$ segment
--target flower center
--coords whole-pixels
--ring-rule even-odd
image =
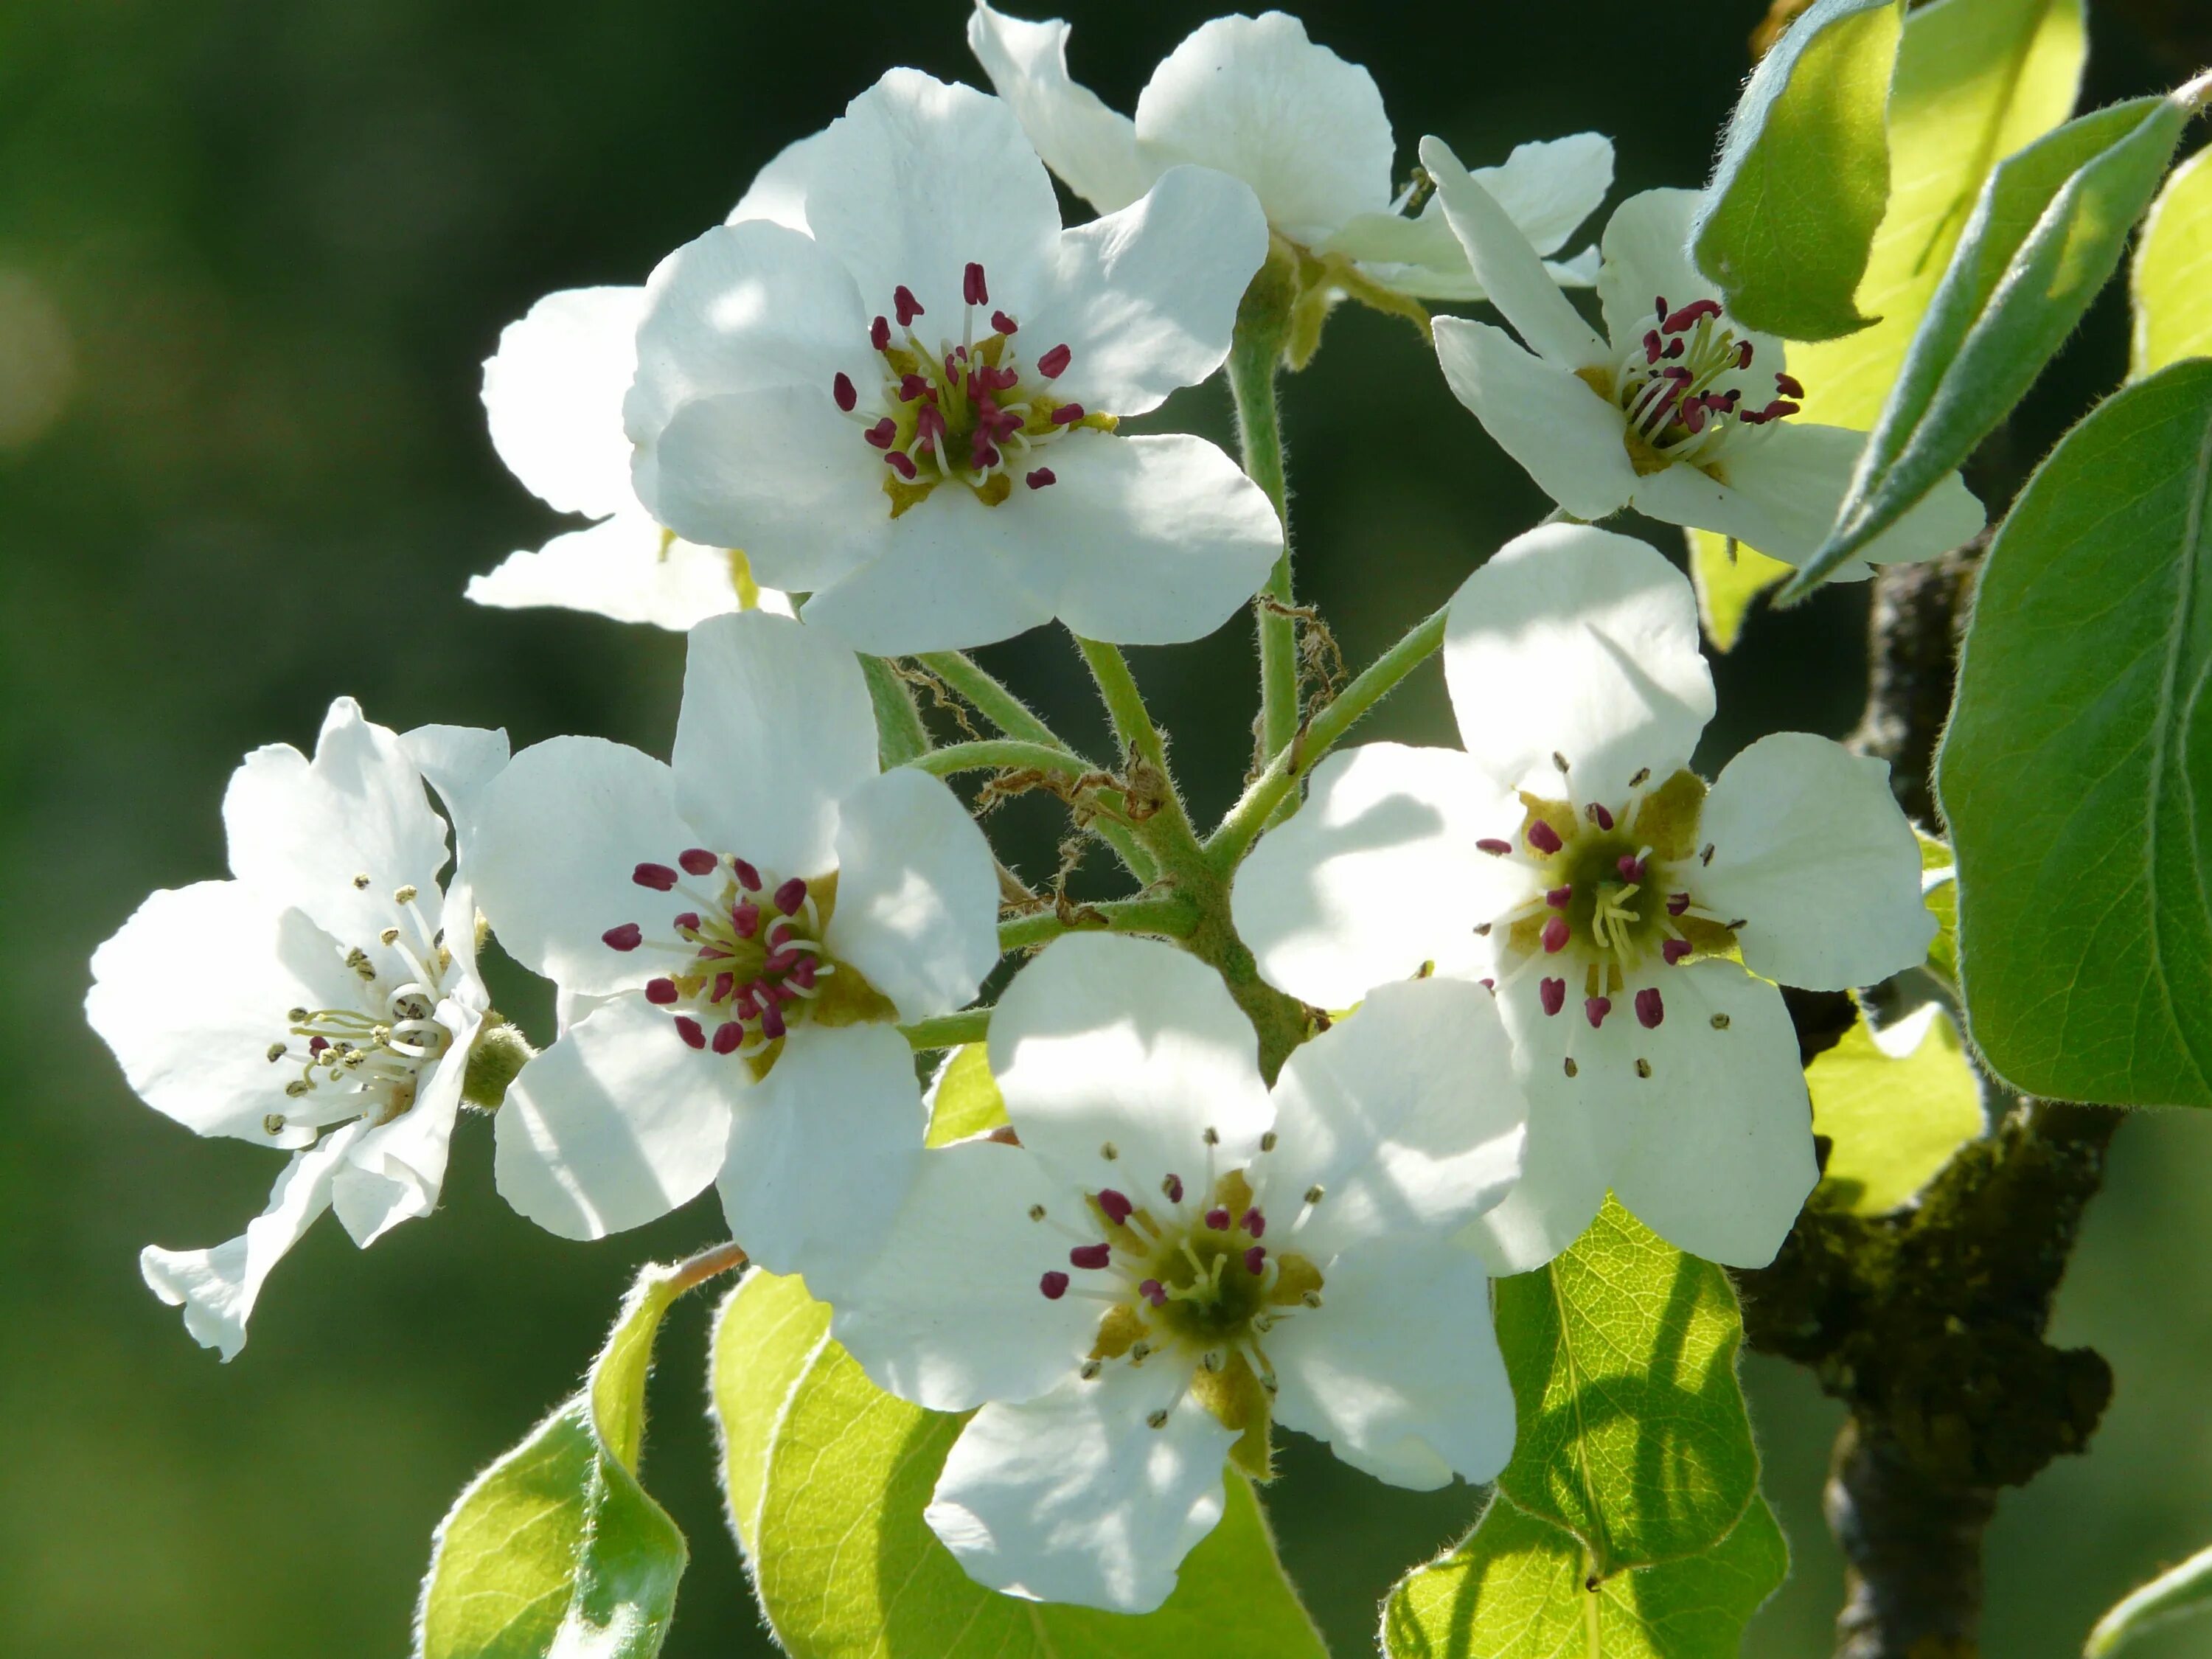
[[[1659,1026],[1666,1012],[1659,972],[1695,956],[1733,951],[1740,921],[1724,919],[1696,902],[1697,876],[1711,853],[1696,841],[1706,785],[1694,773],[1680,769],[1653,788],[1648,770],[1639,772],[1617,805],[1549,799],[1522,792],[1523,817],[1516,840],[1486,839],[1481,850],[1526,866],[1535,896],[1479,931],[1504,930],[1510,975],[1537,969],[1540,1005],[1547,1016],[1559,1015],[1578,981],[1583,1017],[1598,1029],[1631,990],[1635,1017],[1646,1030]]]
[[[1078,426],[1111,431],[1116,419],[1056,397],[1050,385],[1071,365],[1072,349],[1064,343],[1053,345],[1026,363],[1016,342],[1018,323],[1002,309],[988,312],[988,335],[976,339],[976,313],[990,304],[983,266],[972,261],[964,267],[962,334],[928,345],[915,329],[925,309],[907,285],[895,289],[892,317],[878,315],[871,325],[870,343],[884,366],[881,386],[869,411],[862,411],[860,390],[848,374],[838,373],[831,387],[837,407],[861,425],[866,442],[881,453],[886,469],[883,484],[896,519],[943,483],[961,483],[987,507],[1006,501],[1018,475],[1030,490],[1045,489],[1057,481],[1042,453]]]
[[[1755,407],[1754,343],[1737,336],[1719,302],[1705,298],[1674,310],[1662,295],[1656,300],[1654,325],[1626,351],[1607,391],[1628,419],[1627,445],[1638,473],[1647,475],[1677,462],[1695,460],[1722,447],[1737,426],[1756,427],[1799,413],[1804,388],[1794,377],[1778,371],[1772,377],[1777,396]]]
[[[1074,1242],[1066,1255],[1071,1273],[1056,1267],[1042,1274],[1039,1289],[1048,1300],[1076,1294],[1105,1304],[1094,1346],[1080,1369],[1085,1379],[1096,1378],[1109,1362],[1140,1365],[1165,1355],[1192,1369],[1188,1394],[1241,1437],[1231,1455],[1247,1469],[1264,1475],[1268,1467],[1270,1402],[1278,1385],[1264,1340],[1285,1319],[1322,1305],[1322,1274],[1308,1257],[1267,1243],[1269,1219],[1246,1171],[1237,1169],[1188,1192],[1182,1176],[1170,1171],[1158,1182],[1159,1202],[1138,1202],[1116,1187],[1089,1192],[1073,1226],[1033,1207],[1031,1220],[1052,1225]],[[1306,1191],[1286,1231],[1292,1234],[1324,1194],[1317,1187]],[[1163,1409],[1151,1421],[1160,1427],[1169,1413]],[[1274,1146],[1271,1134],[1261,1140],[1263,1152]]]
[[[892,1005],[852,967],[832,959],[823,941],[836,903],[836,875],[778,880],[738,856],[693,847],[678,854],[674,866],[649,862],[636,865],[631,880],[647,891],[672,894],[691,907],[673,915],[669,939],[647,939],[639,923],[626,922],[605,932],[602,942],[619,953],[650,949],[675,957],[672,971],[648,981],[643,994],[651,1004],[670,1010],[675,1030],[686,1046],[721,1056],[738,1056],[761,1078],[771,1068],[792,1026],[806,1019],[830,1025],[896,1018]]]
[[[375,951],[356,944],[346,954],[345,965],[361,982],[360,1000],[346,1006],[288,1010],[286,1039],[270,1043],[265,1056],[271,1065],[295,1065],[300,1073],[284,1085],[287,1097],[303,1103],[289,1114],[270,1114],[263,1120],[265,1132],[276,1136],[295,1122],[329,1123],[360,1115],[387,1122],[413,1106],[421,1071],[450,1049],[453,1036],[434,1015],[454,965],[453,955],[422,906],[417,888],[406,884],[392,893],[392,921],[378,934]],[[356,876],[355,887],[365,892],[374,884],[370,875]]]

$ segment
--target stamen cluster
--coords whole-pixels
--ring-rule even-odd
[[[1778,396],[1757,409],[1748,405],[1745,384],[1738,378],[1751,368],[1757,351],[1752,339],[1738,337],[1719,302],[1703,298],[1676,309],[1662,295],[1656,298],[1654,325],[1626,352],[1616,374],[1615,398],[1629,420],[1631,437],[1648,447],[1660,464],[1689,460],[1723,442],[1733,423],[1753,428],[1799,413],[1804,387],[1793,377],[1779,371],[1773,376]]]

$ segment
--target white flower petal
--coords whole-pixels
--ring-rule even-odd
[[[1447,221],[1464,248],[1472,271],[1490,300],[1534,352],[1568,370],[1609,365],[1610,349],[1580,317],[1545,269],[1539,252],[1497,199],[1472,177],[1440,139],[1424,138],[1419,154],[1434,179]]]
[[[1794,1027],[1778,990],[1725,960],[1706,960],[1667,971],[1660,981],[1666,1002],[1662,1024],[1649,1031],[1627,1021],[1607,1021],[1649,1059],[1654,1075],[1644,1080],[1613,1067],[1584,1066],[1583,1077],[1626,1097],[1612,1151],[1613,1193],[1627,1209],[1678,1249],[1729,1266],[1762,1267],[1773,1259],[1818,1177],[1812,1140],[1811,1112]]]
[[[1865,434],[1786,419],[1765,428],[1749,442],[1739,436],[1716,461],[1711,488],[1726,489],[1731,521],[1698,526],[1719,529],[1759,550],[1787,562],[1801,564],[1826,540],[1867,441]],[[1954,471],[1898,521],[1846,564],[1835,579],[1851,580],[1869,574],[1868,564],[1928,560],[1970,540],[1984,527],[1985,510]]]
[[[1461,1237],[1499,1276],[1533,1270],[1569,1247],[1598,1214],[1611,1182],[1617,1134],[1607,1097],[1581,1084],[1591,1075],[1589,1064],[1578,1062],[1578,1078],[1565,1079],[1563,1063],[1570,1048],[1586,1062],[1593,1060],[1593,1038],[1623,1035],[1623,1024],[1634,1018],[1626,1008],[1603,1032],[1590,1032],[1577,1009],[1547,1018],[1540,1007],[1537,975],[1531,971],[1499,986],[1498,1006],[1515,1049],[1516,1070],[1528,1098],[1529,1118],[1520,1181],[1498,1206],[1475,1220]],[[1632,1054],[1608,1054],[1632,1080]]]
[[[663,259],[648,282],[647,307],[636,334],[635,379],[622,407],[628,437],[640,446],[652,446],[679,409],[690,400],[769,386],[805,386],[828,396],[836,373],[847,372],[860,385],[873,384],[881,371],[868,346],[868,316],[851,275],[833,254],[803,233],[765,219],[713,228]],[[739,545],[736,539],[696,537],[711,545]]]
[[[890,310],[896,286],[908,286],[931,319],[922,329],[957,339],[966,263],[983,264],[992,304],[1021,317],[1047,282],[1060,221],[1051,179],[1007,104],[966,86],[942,82],[915,69],[894,69],[857,98],[823,134],[805,210],[814,236],[849,269],[868,314]]]
[[[892,523],[888,499],[878,492],[869,510],[874,518],[847,544],[867,549],[873,556],[818,587],[805,605],[805,621],[872,654],[890,656],[972,647],[1009,637],[1052,620],[1050,599],[1033,590],[1026,564],[1041,560],[1037,506],[1018,483],[1014,499],[988,508],[959,483],[945,483]]]
[[[184,1308],[187,1332],[204,1346],[217,1348],[225,1363],[235,1357],[246,1342],[247,1321],[268,1273],[329,1206],[331,1176],[366,1126],[357,1123],[339,1130],[294,1157],[273,1188],[269,1205],[240,1237],[209,1249],[177,1251],[149,1245],[140,1253],[141,1273],[149,1286],[166,1304]]]
[[[222,806],[233,872],[243,881],[303,909],[319,926],[346,945],[367,947],[390,922],[393,891],[406,884],[433,894],[447,856],[446,827],[431,808],[422,780],[394,732],[368,722],[352,698],[339,698],[329,708],[312,763],[290,745],[268,745],[248,755],[230,781]],[[355,884],[362,873],[371,878],[366,889]]]
[[[866,441],[864,425],[838,411],[826,381],[823,386],[769,386],[696,398],[678,409],[641,463],[641,483],[658,519],[686,538],[708,546],[744,548],[759,580],[784,590],[817,592],[892,548],[893,529],[882,454]]]
[[[451,1139],[459,1114],[468,1047],[477,1035],[477,1018],[471,1013],[453,1033],[453,1047],[447,1057],[424,1069],[414,1103],[397,1119],[370,1126],[332,1178],[331,1205],[340,1222],[358,1247],[365,1249],[402,1221],[428,1215],[436,1206],[447,1166]],[[449,1015],[455,1005],[444,1005]]]
[[[1046,948],[1015,977],[998,1003],[992,1022],[988,1057],[1021,1142],[1057,1179],[1088,1190],[1126,1182],[1149,1190],[1170,1172],[1193,1181],[1206,1167],[1206,1131],[1215,1131],[1219,1168],[1249,1162],[1273,1113],[1258,1071],[1256,1036],[1216,971],[1184,951],[1158,941],[1093,933],[1066,936]]]
[[[683,633],[707,617],[742,608],[729,553],[668,536],[642,509],[633,509],[589,528],[555,537],[537,551],[515,551],[489,574],[471,577],[465,596],[479,605],[512,609],[552,607],[589,612],[621,622],[645,623]],[[788,616],[789,602],[779,591],[760,589],[760,608]]]
[[[1480,418],[1491,436],[1567,512],[1585,520],[1606,518],[1628,502],[1638,483],[1626,448],[1626,422],[1617,408],[1574,374],[1524,349],[1498,328],[1462,319],[1437,318],[1432,326],[1437,351],[1448,383],[1459,400]]]
[[[896,1005],[901,1021],[911,1022],[951,1012],[969,1003],[1000,957],[996,926],[1000,894],[995,863],[987,839],[952,790],[935,776],[902,769],[866,779],[839,802],[835,857],[839,872],[836,908],[824,941],[832,956],[854,966]]]
[[[1328,1272],[1323,1309],[1285,1319],[1267,1340],[1279,1388],[1273,1405],[1279,1423],[1328,1442],[1339,1458],[1387,1482],[1414,1489],[1434,1489],[1457,1475],[1474,1482],[1492,1479],[1510,1456],[1515,1436],[1515,1403],[1492,1328],[1488,1279],[1480,1257],[1449,1240],[1392,1239],[1341,1259]]]
[[[1226,359],[1241,298],[1268,253],[1267,224],[1249,186],[1223,173],[1177,166],[1132,205],[1061,234],[1052,291],[1032,316],[1021,316],[1024,356],[1030,360],[1063,343],[1073,352],[1069,369],[1054,382],[1056,393],[1092,410],[1126,416],[1148,413],[1176,390],[1206,380]]]
[[[1613,212],[1601,239],[1604,264],[1596,283],[1607,328],[1613,342],[1625,352],[1655,325],[1656,303],[1662,299],[1672,312],[1698,300],[1723,301],[1723,295],[1692,265],[1688,244],[1701,193],[1686,190],[1660,188],[1629,197]],[[1756,367],[1764,373],[1784,368],[1781,343],[1765,334],[1748,331],[1731,317],[1729,325],[1739,337],[1753,342]]]
[[[911,1049],[895,1030],[878,1024],[836,1028],[800,1027],[765,1079],[735,1098],[719,1189],[731,1233],[770,1272],[804,1272],[815,1295],[834,1300],[854,1270],[874,1260],[908,1195],[921,1155],[925,1121]],[[700,1065],[714,1058],[686,1054]]]
[[[1139,99],[1134,122],[1139,154],[1160,165],[1191,161],[1241,179],[1255,191],[1270,223],[1294,240],[1314,244],[1356,214],[1384,208],[1390,200],[1394,141],[1381,96],[1368,70],[1310,41],[1302,21],[1278,11],[1255,18],[1237,15],[1216,18],[1200,26],[1158,65]]]
[[[267,1146],[295,1149],[313,1141],[318,1102],[287,1097],[284,1086],[300,1077],[300,1064],[268,1061],[269,1046],[289,1039],[289,1008],[353,1007],[360,994],[360,981],[343,966],[341,949],[306,917],[236,881],[210,881],[151,894],[118,933],[94,951],[85,1015],[114,1054],[134,1091],[155,1109],[202,1134],[228,1135]],[[264,1125],[274,1115],[288,1125],[272,1135]],[[188,975],[191,995],[179,995],[180,976]]]
[[[748,189],[727,216],[726,223],[735,224],[751,220],[763,220],[800,231],[809,230],[805,204],[818,175],[823,151],[823,134],[817,132],[787,144],[757,173]]]
[[[1470,176],[1503,210],[1539,254],[1553,255],[1583,222],[1601,206],[1613,183],[1615,155],[1610,138],[1586,131],[1554,140],[1529,142],[1516,145],[1501,166],[1472,169]]]
[[[858,784],[878,775],[878,758],[872,707],[860,665],[850,649],[826,635],[787,619],[751,612],[708,619],[690,635],[684,693],[672,757],[678,811],[719,853],[734,854],[786,878],[821,876],[834,867],[838,801]]]
[[[1376,743],[1335,751],[1313,771],[1305,804],[1294,817],[1266,834],[1237,872],[1231,895],[1232,918],[1269,982],[1319,1007],[1349,1008],[1377,984],[1408,977],[1507,907],[1527,881],[1518,869],[1479,850],[1478,839],[1512,835],[1522,815],[1519,802],[1460,751]]]
[[[968,1423],[947,1458],[925,1518],[972,1578],[1012,1595],[1134,1613],[1153,1611],[1172,1593],[1182,1559],[1218,1522],[1224,1504],[1224,1463],[1236,1436],[1191,1401],[1171,1411],[1163,1428],[1149,1428],[1166,1369],[1115,1365],[1089,1382],[1072,1378],[1048,1394],[1023,1404],[988,1404]]]
[[[967,1411],[989,1400],[1016,1401],[1035,1398],[1074,1374],[1094,1340],[1100,1311],[1097,1303],[1074,1297],[1047,1297],[1039,1288],[1044,1273],[1068,1270],[1066,1235],[1028,1214],[1034,1206],[1076,1216],[1081,1198],[1051,1180],[1024,1149],[975,1141],[924,1152],[886,1249],[848,1284],[836,1302],[832,1331],[881,1388],[936,1411]]]
[[[1324,1256],[1376,1240],[1451,1231],[1497,1204],[1518,1176],[1528,1108],[1515,1076],[1508,1039],[1489,991],[1470,981],[1435,978],[1377,987],[1353,1014],[1291,1053],[1273,1091],[1278,1145],[1261,1163],[1270,1220],[1277,1229],[1297,1214],[1303,1194],[1319,1186],[1324,1195],[1286,1236],[1304,1254]]]
[[[1557,799],[1564,787],[1553,757],[1566,758],[1576,799],[1617,800],[1637,772],[1647,767],[1660,779],[1686,763],[1716,706],[1711,676],[1699,649],[1697,605],[1690,584],[1670,562],[1646,543],[1588,526],[1562,525],[1539,528],[1515,539],[1467,580],[1452,602],[1443,652],[1448,689],[1467,750],[1499,782]]]
[[[1068,76],[1066,56],[1068,24],[1057,20],[1034,23],[1008,16],[979,0],[968,24],[968,41],[998,94],[1010,106],[1038,155],[1049,168],[1102,213],[1112,213],[1143,195],[1158,171],[1139,157],[1134,125]]]
[[[687,1048],[665,1017],[638,997],[625,995],[599,1006],[522,1069],[496,1115],[495,1179],[500,1194],[516,1211],[560,1237],[595,1239],[643,1224],[684,1204],[713,1181],[724,1163],[733,1098],[750,1079],[738,1062]]]
[[[411,729],[399,737],[404,753],[443,802],[449,820],[454,827],[457,851],[466,842],[481,807],[483,793],[511,757],[506,731],[445,725],[429,725]]]
[[[661,969],[651,951],[615,951],[601,938],[610,928],[635,921],[651,936],[664,939],[680,906],[675,896],[638,887],[632,874],[641,862],[670,865],[696,838],[675,811],[670,769],[635,750],[592,737],[560,737],[522,750],[484,791],[471,856],[471,874],[478,900],[507,953],[571,991],[597,994],[637,988]]]
[[[647,302],[643,287],[601,287],[561,291],[547,295],[502,331],[496,353],[484,363],[482,392],[494,447],[511,472],[536,495],[557,510],[601,518],[635,506],[629,442],[623,433],[622,408],[637,366],[636,336]]]
[[[1058,482],[994,511],[1005,521],[1002,556],[1026,587],[1049,600],[1060,621],[1085,637],[1130,645],[1179,644],[1210,634],[1243,608],[1266,580],[1283,550],[1283,528],[1265,494],[1218,447],[1196,436],[1169,434],[1130,438],[1079,432],[1043,453]]]
[[[1729,763],[1705,799],[1698,834],[1715,848],[1711,863],[1696,872],[1695,899],[1701,906],[1744,923],[1736,930],[1745,963],[1754,972],[1784,983],[1819,990],[1869,984],[1923,962],[1938,923],[1923,900],[1918,842],[1890,789],[1887,763],[1852,754],[1824,737],[1787,732],[1760,738]]]

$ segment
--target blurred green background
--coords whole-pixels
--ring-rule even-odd
[[[504,324],[549,289],[641,279],[661,253],[720,218],[757,166],[896,62],[970,79],[961,4],[763,6],[696,0],[10,0],[0,11],[0,1615],[9,1654],[293,1659],[400,1655],[431,1528],[459,1486],[574,1383],[635,1267],[717,1237],[712,1199],[645,1232],[584,1248],[536,1233],[496,1200],[483,1121],[465,1125],[443,1211],[361,1255],[325,1223],[275,1276],[242,1358],[223,1368],[139,1284],[137,1248],[226,1238],[263,1204],[275,1160],[239,1145],[204,1143],[136,1103],[78,1014],[88,952],[149,890],[220,872],[219,792],[242,750],[275,738],[308,744],[332,695],[355,693],[379,721],[504,724],[518,744],[580,730],[665,751],[681,642],[580,616],[476,611],[459,599],[464,579],[557,526],[501,468],[483,434],[477,368]],[[2108,1354],[2119,1393],[2093,1450],[2005,1500],[1990,1544],[1990,1651],[2024,1659],[2072,1654],[2093,1614],[2138,1579],[2212,1537],[2212,1122],[2171,1114],[2128,1124],[2061,1306],[2059,1335]],[[1698,182],[1741,74],[1756,0],[1508,5],[1310,4],[1315,35],[1376,72],[1397,125],[1402,167],[1425,130],[1488,161],[1520,140],[1595,126],[1618,139],[1624,188]],[[1304,595],[1322,602],[1354,662],[1369,656],[1547,505],[1453,402],[1410,328],[1347,309],[1287,398]],[[1367,1651],[1376,1601],[1395,1573],[1465,1526],[1475,1494],[1395,1495],[1294,1440],[1274,1510],[1285,1553],[1341,1653]],[[665,1336],[647,1478],[690,1533],[694,1558],[668,1653],[686,1657],[766,1653],[720,1512],[700,1385],[705,1304],[681,1310]],[[1789,617],[1758,617],[1721,679],[1707,768],[1766,729],[1846,730],[1863,698],[1863,595],[1835,590]],[[1747,1644],[1759,1656],[1823,1655],[1841,1576],[1817,1503],[1835,1411],[1790,1368],[1754,1358],[1746,1370],[1796,1571]],[[1199,650],[1139,654],[1200,805],[1225,804],[1248,750],[1249,632],[1241,622]],[[2200,6],[2186,0],[2097,15],[2091,98],[2171,83],[2205,50]],[[1204,7],[1075,4],[1077,71],[1121,107]],[[2125,319],[2108,302],[2013,428],[2027,460],[2121,370]],[[1095,731],[1061,644],[1041,636],[989,654],[1077,731]],[[1449,732],[1433,673],[1388,708],[1374,733],[1436,740]],[[1021,802],[1003,820],[1026,869],[1049,873],[1050,817]],[[1169,415],[1225,437],[1225,398],[1209,386]],[[2145,1659],[2212,1651],[2211,1626],[2147,1643]],[[516,989],[501,1002],[544,1024],[544,1000]]]

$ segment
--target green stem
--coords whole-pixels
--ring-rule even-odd
[[[1298,781],[1365,714],[1442,645],[1449,606],[1434,611],[1367,668],[1312,720],[1301,737],[1279,753],[1231,810],[1206,844],[1208,861],[1219,872],[1234,870],[1276,810],[1290,798]]]
[[[974,770],[1037,770],[1077,778],[1095,775],[1095,770],[1079,757],[1052,744],[1007,738],[964,742],[931,750],[907,763],[915,769],[942,777]]]
[[[931,750],[932,741],[908,686],[891,659],[863,654],[860,659],[874,710],[878,735],[879,764],[887,770],[911,762]]]
[[[1073,753],[1073,750],[1024,703],[1016,694],[962,652],[940,652],[920,654],[915,659],[963,696],[1009,737]]]
[[[1066,915],[1048,909],[1000,924],[1000,945],[1003,951],[1035,949],[1067,933],[1104,931],[1186,939],[1197,928],[1199,919],[1196,905],[1181,896],[1172,895],[1109,902],[1093,906],[1073,906]]]
[[[980,1006],[898,1028],[916,1052],[956,1048],[987,1039],[992,1008]]]
[[[1285,532],[1285,548],[1261,592],[1256,617],[1261,702],[1260,739],[1261,756],[1273,758],[1291,741],[1297,726],[1299,696],[1295,619],[1284,610],[1293,603],[1293,581],[1288,535],[1287,489],[1275,382],[1285,338],[1287,308],[1278,308],[1261,291],[1267,285],[1265,271],[1242,307],[1229,362],[1229,381],[1236,408],[1244,470],[1273,504]]]

